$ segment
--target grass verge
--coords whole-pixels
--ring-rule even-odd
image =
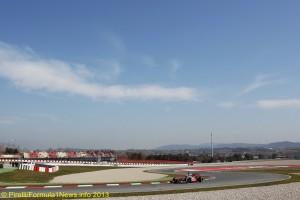
[[[16,170],[15,168],[1,168],[0,170],[0,174],[10,172]]]
[[[60,170],[54,173],[46,173],[38,172],[23,170],[17,170],[1,173],[0,178],[0,182],[3,184],[26,184],[43,183],[47,183],[55,177],[63,175],[79,173],[95,171],[110,169],[113,169],[117,167],[107,167],[91,166],[87,167],[77,166],[60,166]]]

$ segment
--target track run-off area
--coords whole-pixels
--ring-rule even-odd
[[[173,184],[166,180],[138,181],[126,182],[122,181],[118,182],[94,183],[87,183],[90,181],[88,180],[81,179],[82,183],[60,183],[45,185],[15,185],[6,186],[4,185],[0,186],[0,192],[16,192],[51,193],[97,193],[101,192],[116,193],[136,193],[151,192],[166,191],[183,190],[207,188],[221,187],[243,185],[248,185],[262,183],[266,183],[290,179],[289,175],[273,173],[257,172],[252,172],[248,169],[277,169],[300,168],[300,161],[294,161],[280,160],[278,161],[246,162],[224,163],[201,164],[193,166],[170,167],[156,168],[144,168],[145,173],[156,174],[166,174],[170,176],[181,174],[185,174],[188,172],[196,173],[206,177],[206,179],[201,183],[179,184]],[[121,169],[125,175],[129,169],[123,168],[125,169]],[[85,177],[78,174],[76,174],[80,177]],[[115,174],[111,174],[112,178]]]

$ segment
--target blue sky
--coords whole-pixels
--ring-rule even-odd
[[[151,148],[166,144],[182,143],[195,144],[209,142],[209,134],[213,129],[216,142],[222,143],[237,142],[264,143],[283,140],[300,141],[300,94],[300,47],[300,3],[296,1],[165,1],[112,1],[0,1],[0,124],[1,142],[17,143],[23,147],[36,148],[59,147],[108,148],[122,149],[127,148]]]

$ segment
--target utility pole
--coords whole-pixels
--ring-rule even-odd
[[[213,133],[211,131],[211,158],[213,159],[214,154],[213,149]]]

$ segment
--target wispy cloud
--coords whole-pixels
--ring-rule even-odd
[[[254,81],[244,88],[240,94],[240,95],[244,95],[254,91],[265,86],[278,82],[280,81],[273,79],[273,77],[272,75],[262,74],[263,75],[258,75],[256,76]]]
[[[120,52],[125,52],[126,50],[126,46],[121,38],[116,34],[111,32],[106,34],[106,37],[111,46],[116,50]]]
[[[141,60],[142,64],[146,65],[146,66],[151,68],[159,66],[158,65],[158,64],[154,58],[148,55],[143,55],[145,56],[141,56]]]
[[[164,62],[160,62],[153,57],[148,55],[144,55],[140,57],[142,58],[140,59],[142,64],[150,68],[160,67],[162,69],[166,71],[170,78],[175,78],[178,71],[182,66],[182,62],[177,59],[169,59]]]
[[[257,101],[257,106],[261,108],[268,109],[285,108],[300,108],[300,99],[269,99],[267,100],[263,100]]]
[[[0,125],[10,125],[15,123],[17,119],[16,117],[6,116],[0,116]]]
[[[178,59],[173,59],[169,61],[170,71],[170,75],[173,79],[176,75],[177,71],[181,68],[182,64]]]
[[[115,33],[111,32],[109,32],[104,34],[104,36],[106,40],[114,50],[122,54],[123,55],[129,55],[140,62],[143,65],[147,67],[152,68],[161,67],[162,70],[166,71],[168,76],[171,78],[175,78],[178,71],[181,67],[182,63],[179,59],[175,58],[171,59],[166,59],[165,61],[161,61],[151,55],[137,53],[135,52],[131,52],[126,46],[124,42],[120,36]]]
[[[237,106],[236,103],[228,101],[229,102],[222,102],[216,105],[222,108],[224,108],[228,109],[233,108]]]
[[[45,120],[56,122],[54,121],[59,121],[60,119],[56,116],[52,114],[44,113],[28,113],[30,114],[21,115],[20,118],[24,120],[30,120],[43,119],[47,119]]]
[[[28,90],[34,90],[52,92],[58,92],[79,95],[89,97],[95,99],[114,99],[118,100],[125,99],[155,100],[176,101],[188,101],[197,99],[198,93],[194,88],[184,87],[166,87],[158,85],[135,85],[131,86],[125,85],[105,85],[94,81],[89,78],[93,75],[87,66],[80,64],[74,64],[63,61],[62,60],[41,58],[31,51],[12,46],[5,43],[0,43],[0,76],[8,80],[20,88]]]
[[[0,119],[0,124],[4,125],[8,125],[16,123],[15,122],[15,121],[11,119]]]
[[[115,60],[113,60],[99,59],[97,65],[99,65],[95,68],[98,68],[93,71],[93,73],[97,80],[98,79],[102,81],[110,81],[118,79],[123,70],[119,61]]]

